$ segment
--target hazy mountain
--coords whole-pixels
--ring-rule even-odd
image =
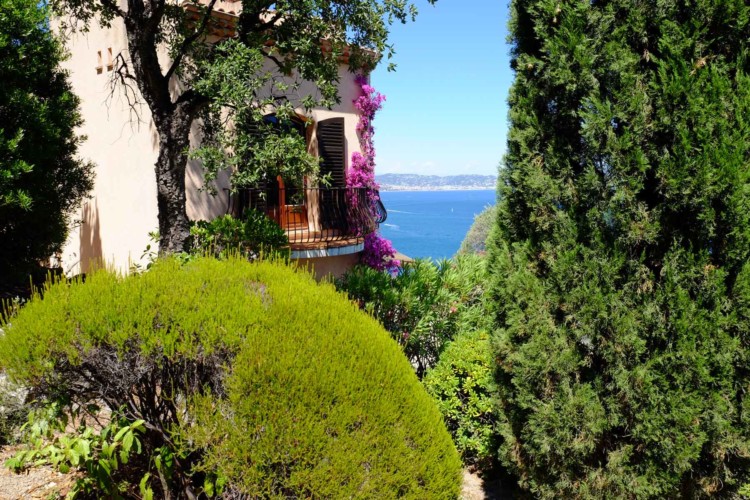
[[[447,176],[387,173],[376,176],[376,180],[384,191],[408,190],[452,190],[485,189],[495,189],[497,180],[496,176],[490,175],[457,175]]]

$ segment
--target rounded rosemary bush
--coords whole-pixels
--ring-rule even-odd
[[[124,278],[102,271],[91,274],[85,282],[57,283],[11,318],[0,341],[0,362],[12,378],[31,386],[39,397],[63,399],[81,406],[100,401],[129,420],[145,419],[144,453],[164,457],[164,447],[171,448],[169,468],[162,459],[131,462],[129,471],[136,483],[149,471],[153,489],[169,489],[173,495],[212,493],[274,497],[455,498],[460,485],[460,462],[439,413],[397,345],[381,327],[328,285],[318,285],[310,276],[278,263],[198,258],[183,265],[172,259],[158,260],[149,272]],[[143,464],[134,472],[133,463]]]

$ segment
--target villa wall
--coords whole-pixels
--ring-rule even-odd
[[[73,274],[88,271],[91,260],[104,260],[119,270],[127,270],[130,259],[137,262],[149,242],[148,232],[157,229],[156,204],[156,187],[154,170],[158,139],[146,105],[136,108],[137,114],[132,111],[122,91],[111,93],[109,82],[113,74],[107,67],[110,47],[113,58],[125,48],[124,29],[120,23],[113,23],[112,29],[101,29],[93,24],[89,35],[73,35],[68,45],[70,57],[63,65],[69,70],[73,90],[81,100],[81,112],[85,122],[79,132],[87,137],[79,149],[80,156],[95,163],[95,184],[91,199],[84,202],[80,212],[80,224],[72,230],[62,256],[62,264],[66,272]],[[98,51],[102,54],[103,66],[99,68]]]
[[[343,255],[329,257],[305,259],[297,259],[297,263],[302,267],[312,271],[318,280],[329,277],[339,278],[349,269],[358,263],[359,257],[359,253]]]
[[[81,98],[81,111],[85,122],[79,132],[87,137],[80,147],[80,156],[96,164],[96,177],[92,197],[83,204],[77,218],[81,222],[72,229],[62,254],[62,265],[67,274],[87,273],[93,261],[103,261],[118,271],[126,273],[132,263],[143,263],[142,254],[151,241],[148,233],[158,229],[154,165],[158,151],[158,137],[146,103],[131,108],[130,102],[137,101],[143,102],[137,89],[131,89],[128,96],[120,85],[112,91],[114,59],[128,48],[122,21],[115,20],[111,28],[103,29],[93,24],[89,33],[72,35],[67,46],[71,56],[63,65],[69,71],[73,90]],[[227,208],[228,175],[220,175],[217,183],[218,196],[199,190],[203,185],[202,169],[198,161],[190,161],[186,172],[187,210],[190,219],[210,219],[225,212]],[[346,158],[359,149],[356,127],[358,116],[352,102],[358,95],[359,89],[347,66],[340,67],[340,103],[330,110],[315,109],[311,117],[315,122],[342,115],[345,119]],[[200,143],[200,128],[196,124],[191,132],[191,145]],[[314,84],[306,82],[299,95],[314,91]],[[163,68],[167,62],[167,56],[162,54]]]

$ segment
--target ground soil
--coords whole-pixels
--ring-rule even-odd
[[[5,447],[0,449],[0,500],[47,500],[64,498],[77,478],[74,474],[62,474],[47,466],[32,468],[25,472],[17,474],[4,466],[4,462],[17,451],[19,447]]]
[[[488,481],[482,478],[479,472],[464,469],[463,474],[463,484],[461,496],[461,500],[512,500],[514,497],[507,487],[496,481]]]
[[[62,474],[47,466],[32,468],[20,474],[14,473],[2,464],[17,451],[19,447],[6,447],[0,449],[0,500],[55,500],[64,498],[74,483],[76,478],[75,474]],[[465,469],[463,477],[461,500],[512,500],[512,495],[496,484],[486,483],[479,474]]]

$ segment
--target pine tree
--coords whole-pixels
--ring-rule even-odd
[[[521,484],[541,497],[626,498],[681,496],[729,495],[746,481],[750,467],[750,360],[750,4],[741,0],[632,1],[513,0],[511,25],[515,82],[511,91],[508,150],[498,189],[501,202],[490,244],[500,408],[505,418],[500,459],[519,475]]]

